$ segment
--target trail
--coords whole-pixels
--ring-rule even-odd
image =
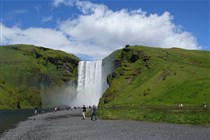
[[[31,117],[26,121],[20,123],[17,127],[6,132],[1,136],[0,140],[78,140],[139,140],[178,140],[210,140],[210,127],[198,126],[186,125],[182,125],[163,123],[146,122],[138,121],[112,120],[103,120],[91,121],[89,117],[85,120],[81,119],[81,110],[76,110],[72,111],[65,111],[53,112],[39,115]]]

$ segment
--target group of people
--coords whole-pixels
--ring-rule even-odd
[[[97,121],[96,112],[96,107],[97,106],[93,105],[92,110],[91,120],[93,121],[93,117],[95,121],[96,119]],[[81,119],[85,120],[86,119],[86,115],[85,117],[87,108],[85,105],[83,105],[82,110],[82,116],[83,118]]]
[[[203,107],[206,108],[207,107],[206,102],[203,102]],[[182,102],[181,104],[178,104],[178,107],[182,108],[183,106]]]

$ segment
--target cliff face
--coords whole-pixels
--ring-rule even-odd
[[[49,89],[58,86],[62,86],[66,84],[70,81],[76,83],[77,79],[77,69],[79,61],[79,58],[71,54],[68,54],[61,51],[53,50],[46,48],[42,47],[38,47],[30,45],[12,45],[8,46],[1,46],[0,49],[1,54],[0,59],[0,108],[30,108],[34,107],[41,106],[41,100],[40,93],[43,88]]]
[[[165,106],[169,105],[170,106],[176,105],[182,103],[186,105],[202,105],[203,101],[210,105],[210,63],[210,52],[204,51],[193,51],[174,48],[172,49],[168,49],[152,48],[141,46],[127,46],[126,48],[116,51],[109,56],[103,60],[104,65],[114,65],[113,71],[108,75],[107,80],[109,87],[103,95],[103,96],[100,100],[99,106],[140,106],[144,105]]]

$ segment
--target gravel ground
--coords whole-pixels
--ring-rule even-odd
[[[6,132],[2,134],[0,140],[72,140],[133,140],[210,140],[210,127],[195,126],[187,125],[180,125],[164,123],[145,122],[139,121],[112,120],[103,120],[91,121],[89,117],[85,120],[81,120],[81,114],[79,110],[75,111],[65,111],[53,112],[39,115],[31,117],[26,121],[19,123],[17,127]]]

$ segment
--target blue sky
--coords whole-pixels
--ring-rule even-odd
[[[1,0],[1,45],[21,43],[22,44],[32,44],[65,51],[70,53],[74,53],[82,59],[87,60],[101,59],[116,49],[121,48],[126,44],[137,45],[135,44],[167,48],[174,47],[178,47],[186,49],[190,49],[209,50],[209,0],[162,0],[88,0],[90,1],[82,0]]]

